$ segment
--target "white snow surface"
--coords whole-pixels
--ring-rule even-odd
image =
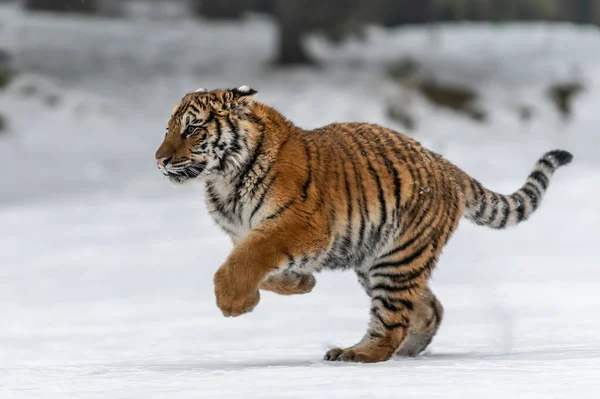
[[[255,17],[241,22],[222,24],[192,20],[146,21],[102,20],[24,15],[13,6],[0,6],[0,44],[11,52],[22,73],[8,90],[0,94],[0,111],[9,117],[10,130],[0,137],[0,155],[4,161],[0,207],[0,398],[528,398],[600,398],[600,264],[596,251],[598,245],[600,168],[596,152],[599,136],[600,33],[596,29],[557,25],[506,26],[466,25],[440,28],[438,45],[432,45],[428,29],[372,30],[366,43],[354,42],[335,48],[314,37],[309,44],[326,67],[278,71],[265,66],[272,55],[274,28],[270,21]],[[400,128],[386,117],[384,105],[400,91],[380,73],[386,62],[408,55],[425,62],[436,75],[455,82],[477,79],[484,91],[484,105],[493,110],[492,119],[483,126],[409,96],[421,124],[413,135],[429,147],[444,154],[492,189],[508,193],[520,187],[538,157],[548,150],[560,147],[574,152],[575,163],[557,172],[539,211],[525,224],[499,233],[463,222],[443,254],[431,284],[445,307],[444,324],[427,352],[414,359],[397,359],[374,365],[330,363],[320,360],[329,347],[353,345],[360,339],[367,326],[369,303],[352,273],[322,273],[312,294],[284,298],[266,292],[252,314],[225,319],[215,305],[211,279],[232,246],[206,214],[200,185],[176,190],[156,170],[153,159],[171,109],[182,95],[195,89],[247,85],[259,91],[258,99],[275,106],[301,126],[314,127],[337,120],[363,120]],[[566,124],[557,117],[542,92],[550,80],[570,77],[574,69],[585,80],[587,91],[577,99],[575,119]],[[536,118],[526,127],[518,122],[510,107],[521,101],[537,106]]]

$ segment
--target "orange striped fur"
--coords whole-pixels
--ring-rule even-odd
[[[166,135],[156,154],[159,170],[176,185],[198,178],[205,184],[205,198],[209,213],[234,243],[234,248],[213,278],[217,305],[225,316],[237,316],[252,311],[259,301],[261,289],[284,295],[309,293],[315,285],[314,273],[324,269],[352,269],[371,300],[370,319],[366,335],[355,345],[347,349],[334,348],[325,355],[326,360],[365,362],[385,361],[394,355],[415,356],[428,347],[442,320],[443,308],[426,283],[445,245],[463,216],[478,224],[500,229],[525,221],[537,208],[555,170],[571,161],[571,153],[559,150],[548,152],[538,162],[522,188],[509,196],[492,192],[441,156],[426,149],[413,139],[387,128],[367,123],[334,123],[311,131],[299,128],[274,109],[252,99],[257,92],[245,85],[237,89],[207,91],[203,89],[185,96],[175,108],[169,121]]]

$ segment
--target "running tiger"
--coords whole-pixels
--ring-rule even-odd
[[[378,362],[390,359],[393,355],[416,356],[430,344],[443,319],[443,307],[428,286],[428,280],[444,247],[463,216],[477,224],[495,229],[503,229],[527,220],[539,206],[553,172],[572,161],[572,154],[561,150],[550,151],[540,158],[522,188],[510,195],[498,194],[483,187],[479,182],[439,155],[424,148],[411,138],[381,126],[365,123],[335,123],[312,130],[299,128],[274,109],[253,99],[257,92],[246,85],[236,89],[212,90],[201,89],[186,95],[173,111],[164,140],[156,152],[157,168],[174,183],[179,184],[196,179],[203,180],[208,211],[220,228],[232,238],[234,248],[214,276],[215,302],[225,316],[238,316],[253,310],[260,300],[259,289],[285,295],[309,293],[315,285],[314,273],[324,269],[354,270],[360,283],[371,299],[370,320],[364,337],[355,345],[346,349],[334,348],[326,353],[325,359],[331,361]]]

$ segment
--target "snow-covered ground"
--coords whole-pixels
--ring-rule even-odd
[[[372,32],[367,43],[350,43],[335,49],[316,39],[310,45],[328,68],[278,71],[264,67],[272,55],[273,24],[257,17],[241,23],[219,24],[181,20],[131,22],[25,16],[11,6],[0,6],[0,44],[11,52],[22,74],[8,91],[0,94],[0,112],[9,116],[10,131],[0,136],[0,155],[4,162],[0,207],[0,398],[196,398],[201,397],[322,398],[596,398],[600,396],[600,266],[595,249],[598,242],[600,167],[596,151],[600,142],[600,52],[600,32],[590,28],[534,26],[489,27],[468,25],[442,29],[438,46],[432,45],[430,31],[415,29]],[[236,319],[224,319],[213,301],[212,276],[230,249],[230,242],[206,216],[200,186],[176,191],[155,169],[153,156],[171,109],[182,94],[201,86],[210,88],[248,84],[260,90],[259,99],[275,106],[303,127],[313,127],[335,120],[366,120],[398,127],[386,117],[384,104],[396,97],[399,90],[379,73],[385,62],[409,55],[425,63],[436,74],[452,81],[479,80],[484,92],[484,105],[494,110],[489,124],[480,125],[410,97],[421,124],[414,137],[445,155],[493,189],[508,192],[520,186],[539,154],[556,147],[573,151],[575,163],[557,172],[541,209],[527,224],[501,233],[463,223],[445,251],[432,283],[447,312],[443,326],[427,353],[415,359],[397,359],[378,365],[330,364],[320,358],[333,345],[352,345],[363,335],[368,315],[368,300],[351,273],[319,274],[317,287],[310,295],[282,298],[266,292],[255,312]],[[574,121],[561,123],[542,93],[549,79],[568,78],[577,68],[588,89],[577,101]],[[518,123],[511,107],[522,100],[537,106],[537,117],[527,127]]]

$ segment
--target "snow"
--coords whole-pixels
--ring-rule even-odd
[[[431,31],[420,29],[372,30],[367,43],[352,42],[336,49],[313,37],[310,47],[329,68],[279,71],[264,65],[272,58],[273,23],[255,16],[241,23],[219,24],[186,20],[148,21],[97,20],[25,15],[12,6],[0,6],[0,42],[12,55],[22,74],[0,98],[0,111],[9,116],[10,130],[0,137],[0,155],[6,164],[0,197],[0,398],[226,398],[231,397],[292,398],[597,398],[600,393],[600,271],[596,249],[600,216],[597,207],[600,163],[595,153],[599,140],[600,68],[599,33],[596,29],[541,25],[499,27],[472,25],[439,28],[439,45],[431,45]],[[153,159],[171,109],[182,95],[199,87],[237,87],[245,83],[259,92],[257,99],[273,105],[304,127],[314,127],[336,120],[366,120],[400,128],[386,117],[384,105],[398,96],[398,89],[379,73],[386,63],[409,53],[441,77],[458,83],[479,76],[486,107],[494,110],[490,123],[479,125],[403,92],[399,101],[409,101],[421,123],[413,136],[458,164],[490,188],[508,193],[520,186],[538,157],[554,147],[573,151],[575,162],[556,173],[541,208],[525,225],[499,233],[463,222],[442,256],[431,285],[446,308],[443,326],[427,352],[416,359],[397,359],[376,365],[332,364],[320,360],[329,347],[353,345],[362,336],[368,321],[368,299],[351,273],[322,273],[312,294],[287,298],[264,292],[256,311],[235,319],[224,319],[214,303],[212,277],[232,246],[206,214],[200,186],[175,190],[157,171]],[[570,78],[574,70],[584,78],[587,91],[577,99],[573,122],[562,123],[543,95],[549,78]],[[519,124],[510,107],[519,100],[537,105],[537,117],[527,126]]]

